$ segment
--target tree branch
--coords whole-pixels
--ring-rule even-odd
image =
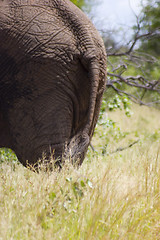
[[[144,30],[141,26],[141,21],[138,16],[136,16],[137,22],[136,29],[133,40],[128,42],[128,43],[111,53],[109,49],[108,58],[108,68],[109,66],[108,75],[108,79],[105,87],[111,88],[120,95],[125,95],[133,101],[142,105],[147,105],[156,104],[160,103],[160,99],[158,96],[160,93],[160,79],[157,80],[153,79],[149,79],[146,64],[153,64],[158,63],[157,58],[147,53],[141,52],[137,50],[134,50],[136,45],[139,40],[144,40],[149,38],[153,38],[159,36],[160,34],[159,28],[153,31],[149,30],[148,32],[144,32]],[[151,102],[146,103],[142,101],[146,95],[148,91],[158,93],[157,96],[157,99]],[[141,72],[137,76],[127,75],[127,70],[133,69],[134,66],[135,71]],[[131,46],[128,49],[127,46]]]

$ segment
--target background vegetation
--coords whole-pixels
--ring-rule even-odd
[[[125,44],[121,45],[115,41],[114,35],[103,32],[103,36],[108,54],[108,77],[107,90],[104,96],[100,116],[93,139],[86,158],[82,166],[78,169],[67,162],[61,172],[44,172],[42,169],[38,175],[19,164],[14,154],[8,149],[0,149],[0,239],[8,240],[13,239],[27,240],[50,239],[85,239],[127,239],[160,239],[160,132],[159,89],[160,71],[159,65],[160,57],[159,53],[160,35],[160,5],[158,1],[150,0],[142,8],[142,14],[136,18],[136,23],[133,27],[133,35],[129,45]],[[92,0],[72,0],[78,6],[89,13],[93,4]],[[133,102],[139,102],[140,106]],[[138,40],[138,47],[135,46]],[[154,105],[150,107],[144,105]]]

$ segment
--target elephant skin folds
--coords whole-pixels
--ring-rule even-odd
[[[49,156],[53,153],[54,160],[58,159],[57,164],[61,165],[62,159],[69,158],[73,162],[82,163],[89,144],[91,140],[98,117],[106,79],[106,54],[103,42],[97,31],[85,14],[68,0],[22,0],[0,0],[0,111],[0,147],[7,147],[14,150],[19,160],[24,166],[28,165],[35,165],[44,153],[49,161]]]

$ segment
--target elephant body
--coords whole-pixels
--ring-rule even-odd
[[[82,163],[93,133],[98,117],[102,97],[105,86],[106,68],[106,56],[103,41],[94,27],[87,17],[75,6],[68,0],[0,0],[0,147],[7,147],[13,149],[21,163],[26,166],[27,162],[32,165],[36,163],[38,159],[42,157],[43,152],[48,156],[54,152],[54,159],[60,158],[58,164],[61,164],[62,156],[69,157],[75,162],[78,158],[80,163]]]

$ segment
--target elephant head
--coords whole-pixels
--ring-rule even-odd
[[[61,164],[62,156],[66,157],[70,157],[72,161],[78,161],[81,165],[94,131],[98,117],[106,79],[106,54],[103,42],[97,31],[88,18],[74,5],[68,0],[0,0],[0,147],[7,147],[13,149],[21,163],[26,166],[27,162],[32,165],[36,163],[38,159],[42,157],[42,152],[48,156],[53,153],[55,159],[59,159],[58,164]]]

